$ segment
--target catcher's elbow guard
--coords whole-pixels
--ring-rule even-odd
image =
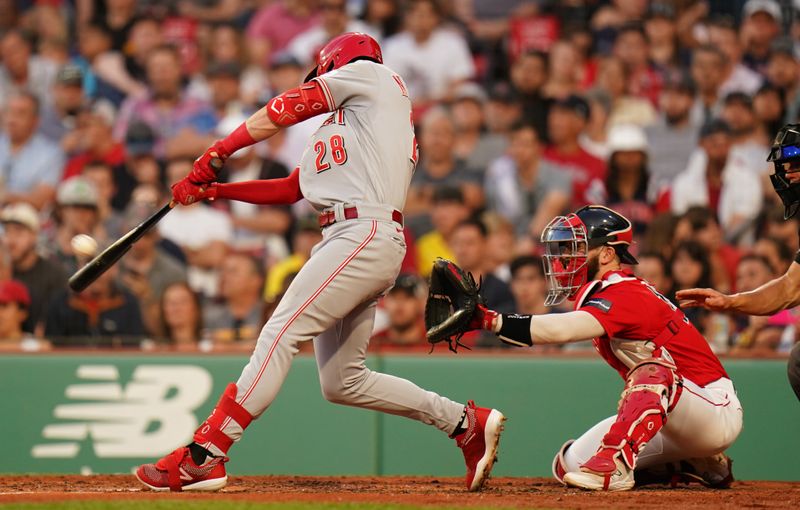
[[[266,106],[267,115],[274,125],[281,127],[293,125],[320,114],[331,111],[332,107],[325,94],[318,80],[313,80],[298,87],[288,90],[270,100]]]

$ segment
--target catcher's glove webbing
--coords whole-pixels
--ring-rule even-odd
[[[427,330],[427,339],[431,344],[431,353],[436,343],[443,341],[447,341],[452,352],[457,352],[458,345],[469,349],[469,347],[459,342],[464,333],[474,328],[469,327],[481,298],[479,294],[479,287],[470,273],[464,271],[454,263],[439,257],[434,263],[430,279],[429,292],[425,312],[425,322]]]

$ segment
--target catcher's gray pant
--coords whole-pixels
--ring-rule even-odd
[[[725,450],[735,441],[742,429],[742,408],[731,381],[724,378],[702,387],[684,378],[684,388],[678,402],[668,416],[664,426],[642,450],[636,459],[636,468],[646,468],[674,461],[709,457]],[[604,436],[617,418],[612,416],[595,425],[569,446],[564,455],[565,471],[579,471],[580,466],[596,453]]]
[[[407,380],[371,371],[365,367],[365,355],[373,327],[377,298],[394,284],[406,249],[402,234],[394,222],[356,219],[336,223],[323,230],[323,240],[313,249],[311,257],[294,279],[271,317],[262,330],[253,354],[237,382],[237,402],[256,418],[263,413],[275,398],[287,374],[300,342],[313,339],[322,392],[329,401],[408,417],[436,427],[451,434],[462,417],[464,405],[422,389]],[[235,421],[228,419],[223,424],[222,431],[236,441],[241,437],[242,430]]]

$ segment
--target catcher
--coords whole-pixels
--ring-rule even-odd
[[[449,270],[435,272],[440,278],[433,279],[427,314],[429,342],[448,341],[452,346],[465,331],[481,328],[495,332],[503,342],[518,346],[571,342],[592,339],[599,354],[626,380],[616,415],[599,422],[576,440],[566,441],[553,460],[553,473],[562,484],[583,489],[617,491],[632,489],[637,482],[697,481],[712,487],[727,487],[733,479],[730,459],[722,453],[736,440],[742,428],[742,410],[730,378],[702,336],[685,318],[682,312],[645,281],[622,268],[622,264],[638,264],[628,250],[632,237],[630,220],[603,206],[587,206],[570,215],[553,218],[540,237],[545,249],[544,262],[549,288],[546,304],[551,306],[568,299],[575,302],[574,312],[542,315],[500,314],[483,306],[475,283],[453,264],[442,260],[436,264]],[[445,304],[453,307],[454,313],[442,321]]]

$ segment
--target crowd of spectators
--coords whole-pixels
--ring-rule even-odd
[[[707,285],[726,292],[752,289],[785,272],[798,248],[798,219],[786,221],[769,181],[768,148],[776,130],[800,115],[800,4],[787,0],[708,1],[674,0],[188,0],[176,1],[96,0],[0,1],[0,222],[0,348],[29,350],[85,346],[189,350],[251,349],[268,317],[321,236],[313,209],[303,201],[289,208],[220,201],[176,208],[132,248],[122,261],[80,294],[67,290],[66,278],[96,253],[169,201],[169,186],[187,174],[195,157],[277,94],[300,84],[324,42],[347,30],[368,32],[382,44],[385,64],[403,76],[412,98],[421,154],[405,207],[408,252],[398,282],[381,303],[372,347],[380,349],[424,349],[425,280],[436,257],[451,258],[480,279],[489,307],[508,312],[545,313],[545,287],[538,237],[550,218],[588,204],[606,204],[632,219],[638,272],[670,299],[680,289]],[[790,310],[771,317],[753,318],[691,310],[686,313],[718,353],[787,352],[798,339],[798,311]],[[320,119],[310,119],[230,158],[219,177],[224,182],[285,177],[299,160]],[[479,347],[500,347],[495,338],[474,334],[464,342]],[[98,245],[87,250],[86,235]]]

